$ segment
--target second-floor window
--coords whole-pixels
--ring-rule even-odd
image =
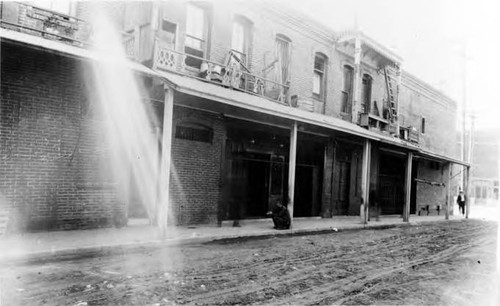
[[[186,31],[185,46],[185,53],[188,55],[186,59],[186,65],[191,67],[198,68],[200,67],[202,62],[199,58],[205,58],[207,50],[208,22],[208,18],[206,10],[202,7],[188,3],[187,6]]]
[[[276,38],[275,44],[276,60],[277,66],[275,70],[275,81],[281,84],[287,84],[289,80],[290,74],[290,67],[291,47],[290,49],[291,40],[285,36],[279,34]]]
[[[341,112],[346,113],[350,113],[352,110],[352,103],[353,87],[353,83],[354,71],[352,67],[345,65],[343,68],[343,86],[342,95],[341,108]]]
[[[313,86],[313,97],[314,97],[320,100],[324,100],[325,96],[325,85],[326,69],[326,65],[327,61],[325,56],[321,54],[317,53],[315,57],[314,63]]]
[[[248,66],[248,60],[250,40],[250,29],[251,25],[249,21],[246,20],[242,17],[238,17],[233,21],[232,32],[232,39],[231,48],[235,56],[240,60],[243,65]]]
[[[362,112],[365,113],[370,113],[371,109],[371,101],[372,83],[372,79],[370,75],[364,74],[362,80]]]

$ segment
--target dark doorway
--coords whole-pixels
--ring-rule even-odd
[[[339,147],[338,146],[336,150],[336,154],[334,166],[333,194],[334,206],[334,214],[339,215],[348,215],[350,202],[351,170],[351,164],[352,148],[345,146]]]
[[[268,204],[268,196],[270,156],[266,154],[248,153],[241,153],[234,156],[232,160],[231,173],[231,184],[230,217],[235,219],[244,218],[248,218],[265,217],[266,213],[269,209]]]
[[[301,179],[296,182],[298,188],[295,189],[295,193],[294,198],[295,202],[294,207],[294,217],[307,217],[313,215],[312,209],[313,191],[313,174],[312,167],[302,166],[296,166],[296,177]]]
[[[402,214],[404,206],[404,197],[405,175],[406,159],[401,156],[384,154],[380,154],[379,186],[380,194],[379,199],[381,207],[381,214]]]

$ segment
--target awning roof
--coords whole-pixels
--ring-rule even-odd
[[[2,41],[6,40],[14,43],[27,45],[37,49],[42,49],[48,52],[56,53],[67,56],[83,59],[87,59],[96,61],[105,60],[118,60],[115,58],[103,58],[103,56],[95,51],[76,46],[71,45],[57,41],[16,31],[3,28],[0,28],[0,38]],[[138,63],[128,60],[120,62],[120,64],[125,64],[131,69],[137,72],[152,76],[159,77],[154,71]]]
[[[276,116],[287,119],[333,130],[392,145],[402,148],[408,151],[412,151],[423,157],[427,157],[434,160],[447,161],[467,166],[470,165],[459,160],[425,150],[418,146],[400,139],[370,131],[358,126],[337,118],[325,116],[321,114],[309,112],[278,103],[272,102],[267,99],[234,90],[229,90],[223,87],[193,78],[166,71],[156,71],[166,82],[166,83],[177,91],[182,93],[220,102],[229,105],[253,111]]]

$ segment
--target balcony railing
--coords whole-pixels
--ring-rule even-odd
[[[173,50],[163,45],[157,40],[155,44],[153,63],[153,68],[190,76],[201,80],[236,90],[259,96],[284,104],[289,104],[289,86],[256,75],[246,71],[236,62],[228,60],[226,64],[222,64],[192,55]],[[201,63],[199,69],[186,65],[186,62],[197,62]],[[228,58],[232,56],[229,52]]]
[[[89,24],[83,20],[67,15],[31,5],[26,3],[16,2],[1,2],[1,16],[0,23],[1,27],[51,39],[82,47],[88,45],[90,30]]]

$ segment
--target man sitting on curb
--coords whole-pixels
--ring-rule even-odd
[[[275,229],[280,230],[289,229],[290,227],[291,221],[289,213],[287,209],[282,203],[280,200],[277,200],[276,205],[273,209],[273,210],[267,213],[267,215],[272,217]]]

